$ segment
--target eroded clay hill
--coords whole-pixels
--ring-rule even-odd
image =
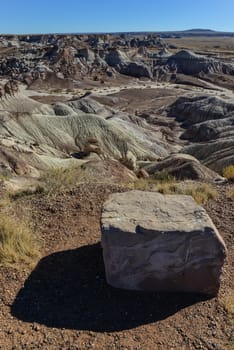
[[[175,102],[171,109],[171,115],[176,116],[176,119],[181,123],[185,130],[181,136],[182,139],[189,140],[192,144],[189,146],[185,147],[183,151],[194,156],[207,166],[217,171],[221,171],[226,166],[234,163],[234,98],[223,98],[205,95],[201,96],[191,97],[182,97]]]
[[[193,77],[192,83],[205,87],[209,86],[204,82],[215,82],[219,80],[223,85],[230,85],[234,72],[234,66],[232,60],[227,56],[221,56],[217,50],[211,55],[200,51],[196,52],[185,49],[182,42],[180,48],[173,44],[169,44],[162,34],[126,34],[117,35],[56,35],[0,36],[0,75],[4,77],[13,78],[25,83],[33,89],[46,87],[71,88],[80,84],[80,80],[89,78],[95,81],[111,81],[123,75],[139,78],[155,79],[159,81],[175,81],[179,83],[187,82],[191,84],[191,79],[187,80],[184,76]],[[226,78],[219,79],[222,75]]]
[[[205,165],[222,174],[223,167],[233,163],[233,122],[232,111],[234,107],[232,98],[227,99],[206,95],[198,95],[191,98],[191,91],[173,89],[170,85],[161,90],[156,87],[152,89],[136,88],[130,89],[126,88],[124,94],[121,92],[107,95],[93,94],[69,98],[62,102],[49,103],[41,103],[27,95],[27,91],[18,86],[16,82],[9,81],[2,85],[2,96],[0,100],[0,158],[2,171],[14,174],[38,176],[41,171],[54,167],[80,165],[91,159],[110,159],[120,161],[132,170],[136,170],[143,167],[149,170],[151,174],[164,170],[180,178],[187,178],[213,179],[218,176],[206,168]],[[182,153],[188,153],[195,157],[194,161],[184,157]],[[141,105],[140,96],[144,97]],[[136,102],[133,96],[138,96]],[[183,93],[183,97],[178,96]]]
[[[165,159],[168,170],[172,173],[177,173],[178,164],[172,156],[178,153],[188,153],[196,158],[194,162],[182,158],[190,178],[196,173],[199,178],[214,178],[200,166],[206,166],[221,174],[224,167],[233,163],[233,108],[234,64],[229,55],[212,48],[212,52],[193,51],[181,46],[172,45],[165,36],[151,33],[99,35],[58,35],[0,36],[0,75],[1,79],[0,96],[0,166],[3,171],[14,174],[36,176],[42,171],[52,167],[79,165],[93,158],[99,160],[107,159],[119,161],[134,171],[152,165],[154,169],[162,169],[156,163]]]

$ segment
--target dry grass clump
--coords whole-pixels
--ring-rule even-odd
[[[18,264],[23,263],[32,266],[36,261],[39,256],[39,249],[38,242],[35,236],[30,227],[29,220],[25,215],[21,215],[20,219],[15,216],[15,211],[14,204],[10,195],[5,193],[0,200],[0,266],[6,266],[6,265],[18,268]]]
[[[173,193],[173,189],[177,182],[177,180],[173,177],[164,172],[162,172],[154,175],[154,177],[149,178],[145,179],[141,178],[136,181],[130,185],[131,189],[150,191],[157,191],[164,194],[168,194]]]
[[[231,166],[226,167],[223,172],[223,176],[229,180],[232,181],[234,181],[234,165],[229,165]]]
[[[232,291],[224,298],[223,303],[224,307],[227,313],[232,317],[234,317],[234,291]]]
[[[187,189],[184,194],[191,195],[198,204],[206,204],[208,200],[213,199],[215,199],[217,196],[217,192],[211,185],[207,184],[204,184],[196,186]]]
[[[41,194],[45,192],[45,188],[43,186],[39,185],[34,188],[31,188],[19,190],[15,192],[9,192],[9,198],[15,200],[19,198],[36,194]]]
[[[174,182],[173,183],[177,182],[176,178],[168,173],[167,171],[159,171],[161,172],[157,172],[153,175],[153,179],[163,183],[170,183]]]
[[[211,185],[207,184],[192,184],[186,185],[182,182],[178,182],[174,177],[170,177],[159,180],[150,178],[151,179],[138,179],[137,181],[130,185],[130,189],[135,189],[147,191],[154,191],[158,192],[162,194],[174,194],[189,195],[193,197],[196,202],[200,205],[202,204],[206,204],[208,200],[217,198],[217,192]]]
[[[197,204],[201,205],[202,204],[206,204],[208,200],[217,198],[217,192],[211,185],[207,184],[197,184],[199,185],[194,184],[189,186],[182,187],[180,183],[162,183],[158,188],[158,192],[165,194],[179,194],[188,195],[192,196],[197,203]]]
[[[86,177],[84,173],[80,167],[71,167],[69,168],[61,168],[51,169],[47,171],[41,176],[40,180],[44,189],[48,194],[52,194],[61,191],[68,190],[75,187],[75,186],[84,181]]]
[[[231,189],[227,194],[228,198],[229,198],[234,201],[234,189]]]
[[[135,190],[152,191],[156,190],[156,182],[151,179],[145,179],[141,178],[129,184],[128,185],[129,188]]]
[[[5,172],[1,172],[0,175],[0,181],[5,181],[9,179],[9,175]]]
[[[31,266],[39,256],[39,252],[37,244],[36,239],[30,228],[29,223],[24,218],[20,220],[13,215],[9,206],[9,198],[6,198],[0,201],[0,266],[12,266],[16,267],[20,263],[25,263]]]
[[[9,212],[9,209],[11,205],[11,199],[9,195],[7,194],[6,194],[2,196],[0,200],[0,213],[5,212]]]
[[[180,192],[180,191],[176,183],[175,181],[175,183],[171,182],[162,182],[164,183],[160,183],[157,187],[157,191],[162,194],[179,194]]]

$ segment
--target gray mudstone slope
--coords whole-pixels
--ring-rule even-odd
[[[192,197],[177,195],[162,195],[158,193],[138,191],[129,191],[131,192],[112,194],[104,204],[102,212],[102,243],[107,283],[115,287],[132,290],[149,291],[197,292],[215,296],[219,289],[221,272],[226,254],[225,244],[211,220],[204,209],[196,204]]]
[[[181,136],[182,139],[188,140],[193,143],[185,147],[180,151],[183,153],[187,153],[200,160],[202,164],[218,172],[222,173],[224,168],[229,165],[234,164],[234,100],[230,98],[223,99],[219,97],[205,95],[201,96],[191,97],[186,96],[180,97],[171,107],[169,115],[176,117],[177,121],[182,122],[182,126],[186,129]]]
[[[166,172],[170,175],[175,177],[178,179],[192,179],[196,180],[217,181],[221,181],[224,179],[215,172],[203,165],[194,157],[190,155],[186,154],[179,153],[177,154],[173,154],[160,161],[153,162],[145,167],[145,169],[148,173],[150,175],[156,174],[160,172]]]

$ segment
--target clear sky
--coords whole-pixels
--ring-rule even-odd
[[[53,33],[100,32],[139,31],[157,31],[182,30],[196,28],[202,28],[234,32],[234,0],[121,0],[12,0],[0,0],[0,33]]]

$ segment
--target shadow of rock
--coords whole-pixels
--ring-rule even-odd
[[[105,281],[105,274],[100,243],[92,245],[84,246],[75,250],[64,251],[52,254],[42,259],[26,281],[23,288],[19,292],[12,306],[11,314],[19,319],[28,322],[36,322],[51,327],[82,330],[86,330],[102,332],[107,331],[118,331],[161,320],[190,305],[204,300],[204,296],[189,294],[149,293],[140,293],[115,289],[107,285]]]

